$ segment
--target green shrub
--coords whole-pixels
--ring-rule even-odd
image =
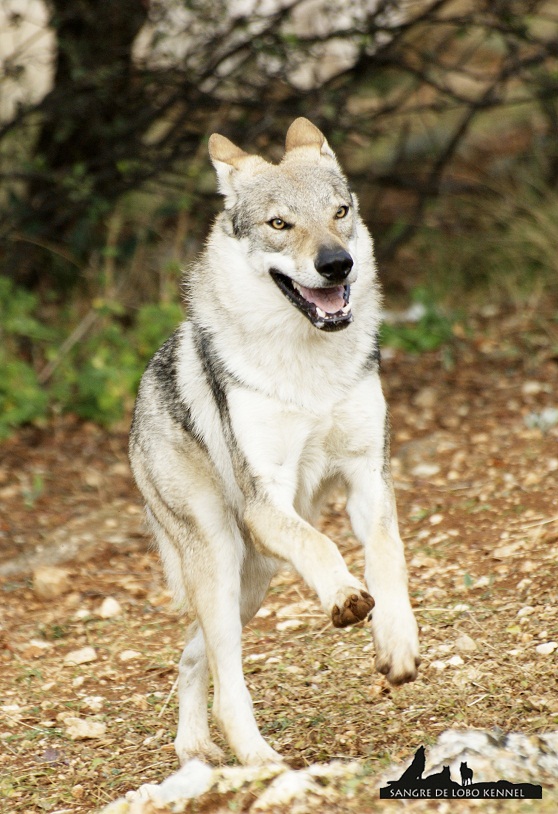
[[[179,302],[143,305],[132,320],[118,302],[94,301],[90,328],[82,339],[67,343],[76,326],[76,312],[56,313],[57,327],[45,324],[40,320],[38,299],[28,292],[17,288],[5,277],[0,282],[0,437],[6,437],[14,428],[25,423],[47,418],[51,412],[72,412],[85,419],[108,425],[122,418],[131,405],[147,362],[159,346],[172,332],[183,317]],[[51,372],[43,384],[45,364],[51,364]]]
[[[413,321],[405,320],[383,323],[380,334],[380,344],[410,352],[419,353],[435,350],[455,340],[454,329],[457,319],[456,315],[444,313],[435,302],[430,291],[424,288],[417,288],[413,293],[412,298],[415,305],[418,306],[417,315]]]

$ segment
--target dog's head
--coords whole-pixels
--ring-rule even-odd
[[[355,259],[358,218],[357,203],[330,147],[321,131],[305,118],[297,118],[287,131],[285,156],[279,165],[270,164],[259,156],[247,154],[222,135],[214,134],[209,139],[209,152],[216,171],[220,190],[225,197],[225,222],[230,235],[240,241],[245,241],[250,260],[262,274],[273,280],[278,291],[320,330],[333,331],[346,327],[353,319],[351,307],[351,285],[358,278]]]

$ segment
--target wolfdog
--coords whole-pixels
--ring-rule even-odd
[[[370,618],[378,669],[395,685],[415,679],[419,660],[417,627],[409,601],[403,545],[400,538],[390,473],[387,411],[380,384],[378,338],[380,299],[371,238],[358,213],[358,204],[323,134],[308,119],[298,118],[287,131],[285,155],[277,165],[242,150],[220,134],[211,135],[208,149],[226,205],[211,229],[204,252],[189,273],[185,282],[188,318],[154,356],[141,381],[131,432],[130,455],[134,476],[146,502],[148,521],[159,547],[168,581],[180,605],[192,614],[178,679],[179,719],[175,747],[181,763],[193,757],[220,762],[224,754],[210,739],[207,710],[209,671],[214,683],[213,712],[238,760],[246,764],[281,760],[259,733],[242,670],[241,629],[259,609],[274,573],[288,562],[315,593],[334,626],[343,627]],[[345,487],[351,527],[365,549],[366,587],[349,572],[336,544],[314,527],[321,505],[332,487]]]

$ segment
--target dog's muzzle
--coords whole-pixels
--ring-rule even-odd
[[[350,285],[346,284],[329,285],[325,287],[311,288],[300,285],[290,278],[275,269],[270,269],[270,275],[280,290],[293,305],[306,316],[315,327],[324,331],[336,331],[347,327],[353,320],[350,301]],[[343,273],[343,280],[347,277],[353,264],[350,258],[350,266],[345,273],[334,267],[324,269],[333,276]]]

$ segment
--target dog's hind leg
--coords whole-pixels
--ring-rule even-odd
[[[198,621],[189,626],[186,636],[186,644],[179,665],[179,682],[178,686],[179,706],[179,720],[175,748],[181,763],[193,757],[204,759],[212,763],[221,763],[224,759],[224,753],[211,739],[208,725],[207,704],[209,669],[203,633]],[[240,613],[243,626],[247,624],[258,610],[265,596],[271,578],[277,570],[278,565],[276,561],[262,555],[249,546],[243,562],[241,586]]]
[[[224,759],[224,753],[211,739],[209,730],[207,704],[208,696],[209,668],[205,648],[203,633],[197,621],[189,625],[186,634],[186,643],[179,664],[178,690],[179,714],[177,733],[174,744],[177,755],[181,764],[194,757],[214,763],[221,763]],[[169,585],[173,590],[175,597],[179,604],[186,604],[187,600],[182,572],[183,564],[178,551],[149,509],[147,515],[150,527],[157,541]]]
[[[194,757],[213,763],[223,763],[225,754],[211,739],[209,730],[207,709],[209,670],[203,633],[197,621],[189,626],[186,635],[186,644],[179,663],[178,695],[179,699],[179,716],[177,733],[174,746],[181,764]]]

